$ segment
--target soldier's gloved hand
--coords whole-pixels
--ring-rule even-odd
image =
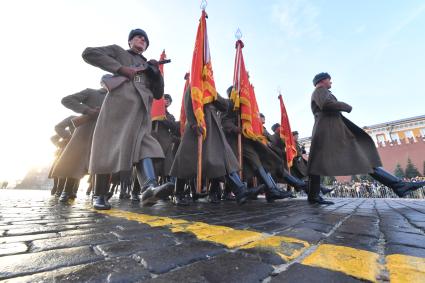
[[[99,108],[93,109],[94,108],[90,108],[86,110],[85,109],[84,114],[85,114],[91,117],[92,118],[97,118],[99,114],[100,110]]]
[[[119,68],[117,72],[119,74],[128,78],[131,80],[134,79],[134,78],[139,70],[137,68],[131,67],[123,66]]]
[[[192,125],[191,128],[194,131],[195,135],[200,136],[202,135],[204,131],[202,127],[195,124],[196,125]]]
[[[147,62],[147,63],[149,66],[148,70],[147,68],[148,73],[151,72],[151,73],[156,75],[160,73],[159,69],[159,65],[157,60],[153,59],[152,59]]]
[[[154,59],[150,59],[147,63],[152,66],[158,67],[159,66],[158,61]]]

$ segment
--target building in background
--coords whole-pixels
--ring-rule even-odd
[[[363,128],[371,137],[374,141],[378,149],[384,168],[388,171],[393,172],[399,163],[403,169],[405,169],[409,158],[423,176],[425,173],[425,163],[425,115],[421,116],[418,116],[394,121],[386,122],[364,127]],[[311,137],[299,139],[299,142],[304,145],[308,154],[311,144]]]

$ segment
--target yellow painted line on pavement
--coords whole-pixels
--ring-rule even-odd
[[[317,267],[343,272],[344,273],[357,278],[364,279],[375,282],[381,267],[378,261],[379,255],[375,253],[363,250],[342,246],[337,246],[328,244],[324,244],[319,246],[316,250],[302,261],[302,264]]]
[[[295,259],[301,255],[310,245],[308,242],[294,238],[282,236],[273,236],[254,231],[233,229],[234,228],[174,218],[135,213],[117,209],[105,210],[96,210],[89,208],[98,213],[134,221],[148,225],[152,227],[165,227],[170,229],[174,233],[182,232],[196,235],[197,239],[223,245],[228,248],[245,250],[252,249],[263,251],[274,252],[287,262]],[[361,279],[376,282],[379,275],[383,267],[378,261],[379,257],[377,253],[344,246],[338,246],[330,244],[323,244],[318,246],[316,250],[301,261],[301,264],[340,272]],[[386,257],[387,264],[386,266],[390,274],[390,282],[425,282],[425,258],[394,254]]]
[[[192,233],[200,240],[212,242],[226,246],[228,248],[252,249],[272,251],[281,256],[284,260],[288,261],[293,259],[300,255],[304,250],[310,246],[308,242],[293,238],[281,236],[271,236],[259,232],[246,230],[239,230],[228,227],[216,225],[211,225],[206,223],[190,221],[159,216],[154,216],[115,209],[109,210],[93,210],[99,213],[115,217],[123,218],[141,223],[146,224],[152,227],[166,227],[175,233],[179,232]]]
[[[425,259],[417,257],[398,254],[394,254],[386,257],[387,264],[387,268],[390,274],[390,280],[392,283],[405,282],[425,282]]]

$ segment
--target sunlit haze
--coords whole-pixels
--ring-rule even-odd
[[[298,130],[301,137],[310,136],[314,118],[310,109],[310,96],[313,89],[312,78],[317,72],[328,71],[332,76],[334,93],[338,99],[353,105],[353,112],[346,117],[362,126],[424,114],[424,89],[422,85],[425,68],[425,3],[421,1],[310,1],[306,0],[242,1],[210,0],[206,9],[209,16],[207,23],[212,62],[217,90],[223,94],[232,81],[235,50],[235,32],[239,27],[243,34],[245,62],[255,89],[261,112],[265,114],[268,128],[279,119],[278,88],[282,92],[293,130]],[[149,35],[150,45],[144,56],[157,59],[164,48],[172,63],[165,65],[165,91],[173,96],[172,112],[178,119],[185,72],[189,71],[197,26],[200,15],[199,1],[158,0],[154,1],[105,1],[91,0],[19,1],[0,1],[1,69],[1,103],[0,120],[2,133],[0,151],[0,181],[22,178],[26,171],[33,166],[46,166],[53,159],[54,147],[50,141],[55,125],[73,112],[62,106],[61,98],[88,88],[98,88],[103,71],[85,63],[80,56],[85,47],[117,44],[126,48],[129,30],[142,27]]]

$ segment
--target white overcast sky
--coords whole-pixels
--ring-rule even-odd
[[[316,72],[327,71],[333,76],[333,92],[338,99],[353,105],[353,112],[346,117],[362,126],[424,114],[423,77],[425,73],[425,3],[421,1],[393,1],[387,0],[335,1],[284,0],[262,1],[257,0],[235,1],[210,0],[206,9],[209,16],[207,22],[212,61],[217,89],[222,94],[231,83],[235,50],[234,32],[239,27],[243,34],[245,62],[256,91],[260,109],[266,116],[268,128],[280,119],[277,90],[282,91],[292,128],[300,132],[301,137],[310,136],[313,122],[310,106],[310,95],[313,89],[311,81]],[[165,66],[165,90],[175,98],[170,111],[178,117],[184,83],[183,76],[190,68],[196,30],[200,16],[199,1],[167,0],[146,1],[140,0],[105,1],[91,0],[19,1],[0,1],[0,57],[1,99],[0,124],[2,133],[0,151],[0,180],[20,178],[31,166],[42,166],[51,161],[54,149],[49,139],[54,133],[53,126],[72,113],[60,104],[61,98],[87,88],[98,88],[100,77],[104,72],[85,63],[80,56],[85,47],[117,44],[126,47],[128,32],[134,28],[146,29],[151,43],[144,56],[157,59],[164,48],[173,62]]]

